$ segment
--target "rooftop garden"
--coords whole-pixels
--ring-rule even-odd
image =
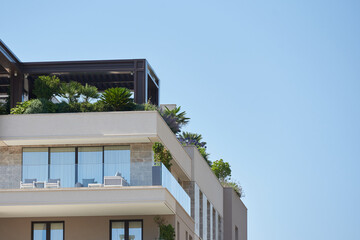
[[[231,178],[231,168],[228,162],[225,162],[221,159],[213,161],[215,162],[210,161],[207,149],[207,144],[203,139],[202,135],[197,133],[185,132],[180,130],[191,121],[186,115],[186,111],[181,111],[181,107],[177,107],[170,109],[166,107],[161,108],[150,103],[142,104],[138,104],[133,101],[132,93],[129,89],[123,88],[110,88],[99,94],[97,87],[88,84],[84,85],[74,81],[70,82],[62,82],[55,76],[39,76],[34,83],[34,88],[33,93],[37,98],[18,103],[15,107],[10,109],[9,100],[4,103],[0,103],[0,114],[24,114],[47,113],[63,113],[86,112],[125,111],[158,111],[169,127],[183,146],[195,146],[208,164],[223,186],[228,187],[232,187],[240,197],[244,196],[243,191],[239,183],[235,180]],[[153,148],[155,162],[162,162],[170,171],[172,157],[170,152],[160,143],[154,143]]]

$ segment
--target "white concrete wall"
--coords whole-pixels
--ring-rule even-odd
[[[232,188],[224,188],[224,239],[229,240],[247,240],[247,209],[246,207],[239,197]],[[235,227],[238,227],[239,239],[235,239]]]
[[[192,181],[195,181],[203,193],[207,198],[213,205],[220,215],[223,216],[223,188],[221,184],[207,163],[203,158],[197,149],[193,146],[187,146],[183,147],[186,151],[192,160],[192,170],[191,174],[192,178]]]

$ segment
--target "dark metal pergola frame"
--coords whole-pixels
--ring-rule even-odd
[[[24,100],[28,97],[33,97],[32,92],[33,82],[36,77],[42,75],[57,75],[61,80],[68,81],[72,80],[97,86],[101,90],[114,86],[126,87],[134,91],[134,101],[139,104],[151,101],[154,105],[159,105],[159,80],[154,71],[146,59],[112,60],[78,61],[39,62],[21,62],[10,50],[0,39],[0,87],[10,87],[10,105],[13,107],[16,103]]]

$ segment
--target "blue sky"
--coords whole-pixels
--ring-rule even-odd
[[[0,37],[22,61],[147,58],[161,80],[161,103],[176,103],[186,110],[191,121],[185,130],[201,133],[208,144],[211,160],[222,158],[231,164],[234,178],[240,181],[246,193],[244,200],[248,208],[249,240],[267,239],[280,240],[324,239],[329,240],[341,239],[360,240],[360,39],[360,1],[341,0],[274,1],[155,1],[9,1],[1,0]]]

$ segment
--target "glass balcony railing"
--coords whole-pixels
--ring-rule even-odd
[[[103,163],[91,164],[36,164],[0,166],[0,189],[5,189],[54,188],[82,188],[105,187],[151,186],[163,186],[169,191],[190,216],[190,197],[165,166],[161,164],[155,166],[150,162],[132,162],[121,164],[117,163],[101,164]]]

